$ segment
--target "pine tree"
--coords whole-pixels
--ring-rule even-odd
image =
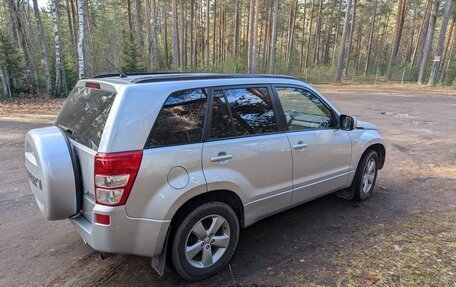
[[[21,91],[21,84],[25,84],[23,82],[24,69],[23,68],[22,57],[17,46],[13,42],[3,31],[0,31],[0,73],[2,88],[3,93],[6,98],[11,98],[11,93],[17,91]]]
[[[122,68],[122,72],[126,73],[129,72],[137,72],[144,71],[144,67],[142,66],[141,57],[139,50],[137,46],[137,41],[134,40],[133,37],[127,37],[124,30],[124,38],[122,55],[123,63]]]

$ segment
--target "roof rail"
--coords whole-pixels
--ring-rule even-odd
[[[188,74],[188,72],[133,72],[129,73],[124,73],[125,75],[130,76],[138,76],[145,75],[143,76],[152,75],[158,75],[177,74]],[[118,73],[109,73],[107,74],[102,74],[93,76],[91,79],[103,78],[116,77],[120,77],[120,74]]]
[[[232,79],[255,78],[279,78],[286,79],[299,80],[296,78],[291,76],[281,75],[259,74],[208,74],[186,73],[179,73],[179,75],[173,75],[168,77],[164,76],[160,77],[148,77],[138,78],[131,81],[131,83],[148,83],[152,82],[175,81],[195,80],[218,79]]]

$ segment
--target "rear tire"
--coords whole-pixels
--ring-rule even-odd
[[[371,196],[375,186],[377,176],[379,159],[377,152],[372,149],[364,154],[359,163],[353,184],[354,194],[354,200],[359,201],[367,200]]]
[[[238,217],[232,208],[227,204],[220,202],[211,202],[203,204],[190,212],[178,226],[172,242],[171,251],[172,264],[179,275],[183,278],[190,281],[198,281],[214,275],[222,270],[227,264],[233,255],[237,245],[239,237],[240,227]]]

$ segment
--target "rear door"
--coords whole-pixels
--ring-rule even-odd
[[[328,193],[345,187],[347,183],[351,156],[351,141],[347,132],[338,128],[337,116],[325,102],[313,92],[305,88],[289,86],[276,86],[275,90],[284,112],[284,119],[292,151],[293,163],[293,193],[292,204],[296,204],[310,200]]]
[[[212,89],[210,101],[209,120],[206,125],[206,131],[202,157],[204,174],[207,180],[208,190],[229,189],[241,195],[245,206],[245,219],[247,225],[267,215],[288,207],[291,201],[292,175],[291,169],[292,165],[290,146],[285,133],[279,131],[279,123],[270,88],[266,85],[244,86]]]
[[[115,90],[108,90],[78,86],[75,87],[66,100],[56,120],[55,124],[62,128],[70,139],[73,147],[75,149],[81,172],[83,192],[82,207],[83,214],[88,220],[92,222],[92,211],[95,204],[94,191],[94,161],[108,117],[116,95]]]

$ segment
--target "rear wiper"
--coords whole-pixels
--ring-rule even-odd
[[[73,135],[74,134],[74,130],[70,128],[66,127],[62,125],[57,125],[64,130],[64,131],[70,135]]]

